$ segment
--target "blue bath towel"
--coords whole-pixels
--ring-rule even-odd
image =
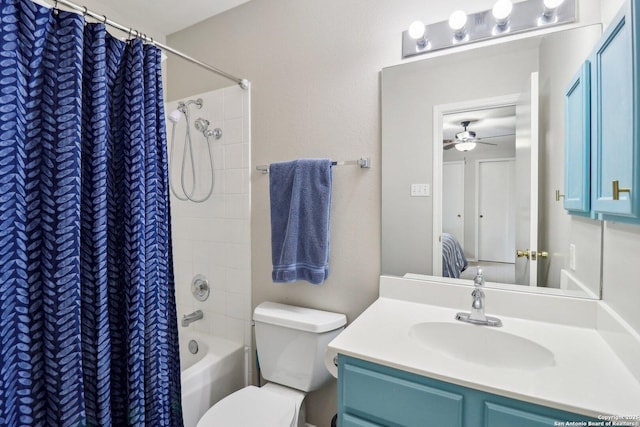
[[[272,254],[273,269],[272,278],[274,282],[293,282],[299,280],[305,280],[313,284],[321,284],[328,276],[329,240],[329,226],[332,182],[331,159],[301,159],[289,162],[272,163],[269,170],[270,182]]]

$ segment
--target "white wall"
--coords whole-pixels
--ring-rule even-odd
[[[626,0],[601,0],[601,10],[602,22],[605,27],[608,26],[611,21],[615,16],[622,6]]]
[[[179,318],[198,309],[203,311],[204,318],[191,324],[190,328],[225,338],[251,346],[251,317],[250,210],[249,175],[250,153],[250,128],[249,93],[236,86],[187,97],[180,100],[203,98],[203,109],[190,106],[192,143],[196,165],[197,188],[194,196],[201,200],[210,187],[210,167],[206,141],[202,133],[195,130],[193,123],[198,118],[205,118],[211,122],[210,129],[221,128],[224,134],[220,140],[210,138],[214,160],[215,180],[213,195],[205,202],[199,203],[179,200],[171,193],[172,235],[173,239],[177,310]],[[184,198],[180,183],[180,173],[186,129],[186,121],[183,114],[176,130],[174,157],[170,165],[170,174],[176,193]],[[191,281],[196,274],[203,274],[209,281],[211,292],[207,301],[201,302],[195,299],[191,292]],[[178,106],[176,101],[166,104],[167,115]],[[189,168],[186,177],[187,189],[191,188],[191,173]],[[168,138],[171,139],[171,123],[168,122]]]
[[[350,322],[377,297],[381,246],[380,231],[381,155],[380,132],[380,69],[400,62],[400,35],[414,19],[421,19],[428,23],[446,20],[453,9],[463,8],[471,12],[491,8],[494,0],[457,0],[425,2],[421,0],[390,1],[386,0],[253,0],[248,3],[168,37],[169,44],[224,70],[253,81],[252,122],[253,143],[251,167],[252,228],[251,243],[253,284],[252,289],[252,305],[268,300],[292,303],[346,313]],[[278,285],[271,283],[268,178],[252,171],[255,165],[302,157],[330,157],[340,160],[357,158],[369,154],[373,161],[372,169],[365,172],[353,167],[337,167],[334,174],[334,194],[331,227],[332,240],[329,278],[321,287],[306,284]],[[227,81],[176,58],[169,58],[168,99],[173,100],[228,85]],[[326,426],[336,409],[335,383],[309,397],[309,421],[319,426]],[[600,20],[600,2],[596,0],[580,0],[580,9],[582,22]]]
[[[638,257],[640,253],[640,226],[614,223],[605,221],[603,241],[603,299],[640,334],[640,310],[638,306],[640,299],[640,279],[635,269],[638,263]]]

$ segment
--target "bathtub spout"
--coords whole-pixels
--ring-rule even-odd
[[[187,327],[192,323],[198,320],[203,319],[203,313],[201,310],[197,310],[192,313],[183,316],[182,321],[182,325],[183,327]]]

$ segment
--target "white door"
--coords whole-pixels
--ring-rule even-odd
[[[515,283],[524,285],[537,286],[538,198],[538,73],[532,73],[530,80],[526,83],[516,107],[516,180],[517,196],[516,231],[516,249],[524,252],[528,251],[529,255],[516,258]]]
[[[513,159],[497,159],[495,160],[479,160],[477,165],[478,171],[478,260],[485,261],[507,263],[514,263],[515,241],[515,163]]]
[[[452,161],[448,162],[443,162],[442,199],[442,232],[453,234],[457,239],[463,248],[465,248],[464,243],[464,205],[465,193],[464,170],[465,165],[464,161]]]

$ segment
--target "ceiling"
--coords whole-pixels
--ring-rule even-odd
[[[463,130],[461,122],[466,121],[470,121],[468,130],[475,131],[478,138],[494,145],[481,144],[476,148],[481,150],[496,151],[506,149],[514,149],[515,145],[515,127],[516,121],[515,106],[504,106],[506,107],[491,108],[479,110],[456,113],[445,115],[443,119],[443,140],[455,140],[455,134]],[[448,150],[447,151],[453,152],[456,150]]]
[[[448,114],[444,116],[443,129],[443,135],[444,139],[451,139],[455,138],[455,134],[463,130],[461,122],[466,121],[470,121],[468,129],[476,132],[478,137],[492,137],[498,135],[512,134],[515,133],[515,106],[504,106],[506,107],[490,108],[479,110]]]
[[[188,27],[251,0],[70,0],[79,5],[84,6],[99,14],[105,14],[108,18],[125,26],[134,28],[157,39],[163,39],[168,35]],[[46,3],[53,4],[54,0],[46,0]]]

